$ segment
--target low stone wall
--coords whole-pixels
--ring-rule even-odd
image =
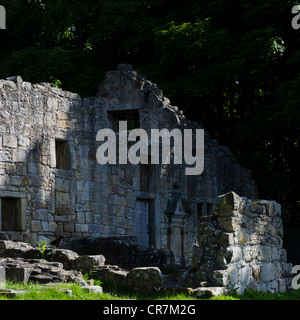
[[[169,268],[174,262],[170,251],[165,249],[156,249],[153,247],[145,247],[136,243],[136,239],[133,237],[111,237],[107,238],[95,237],[85,237],[71,240],[70,249],[80,255],[98,255],[100,254],[105,256],[107,264],[116,265],[125,268],[130,269],[138,267],[151,266],[159,267],[162,270]]]
[[[287,255],[282,246],[283,230],[281,216],[281,206],[274,201],[259,200],[255,201],[239,196],[233,192],[218,197],[215,209],[212,216],[203,217],[199,227],[198,244],[194,251],[193,264],[193,271],[190,277],[190,281],[198,282],[205,281],[212,285],[227,287],[230,290],[236,289],[238,293],[242,293],[246,289],[250,289],[265,292],[283,292],[290,288],[292,275],[291,271],[292,265],[286,262]]]

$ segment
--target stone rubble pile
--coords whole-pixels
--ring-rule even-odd
[[[46,259],[42,259],[40,251],[36,248],[34,248],[28,243],[0,240],[0,268],[5,269],[5,276],[7,280],[16,281],[27,283],[30,281],[42,283],[57,282],[66,282],[71,281],[85,285],[86,284],[80,271],[93,266],[99,266],[104,265],[105,259],[103,256],[79,256],[73,251],[65,249],[47,249],[44,254]]]
[[[47,255],[45,259],[41,258],[41,254],[37,248],[34,248],[28,243],[4,240],[0,240],[0,283],[6,280],[28,283],[29,281],[48,285],[63,282],[74,282],[80,284],[84,290],[94,293],[103,293],[102,288],[98,286],[90,285],[89,281],[84,280],[82,273],[89,272],[95,280],[100,280],[115,285],[131,287],[138,290],[144,290],[169,291],[173,293],[183,293],[199,297],[209,297],[219,294],[226,294],[226,289],[219,287],[212,288],[208,287],[190,288],[183,288],[178,283],[170,285],[166,280],[159,268],[151,266],[145,267],[137,267],[130,270],[127,270],[115,265],[105,265],[105,259],[103,255],[79,255],[75,252],[65,249],[47,249],[44,254]],[[24,292],[3,289],[3,291],[0,286],[0,293],[13,297]]]
[[[94,278],[111,283],[143,289],[161,288],[164,283],[164,278],[161,271],[158,267],[144,267],[134,268],[129,271],[116,266],[109,265],[105,265],[105,257],[102,255],[79,255],[74,251],[66,249],[46,249],[43,258],[38,248],[34,248],[28,243],[5,240],[0,240],[0,282],[6,280],[28,283],[30,281],[44,284],[48,284],[60,282],[74,282],[78,283],[91,292],[102,292],[102,289],[91,286],[84,279],[82,273],[92,272]]]
[[[0,258],[0,266],[5,269],[5,275],[7,280],[28,283],[29,281],[34,282],[42,283],[43,284],[51,282],[74,282],[78,283],[82,285],[86,285],[81,272],[74,270],[65,270],[62,263],[56,262],[48,262],[44,259],[35,259],[13,258]]]

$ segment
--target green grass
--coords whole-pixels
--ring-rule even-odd
[[[95,280],[95,285],[101,285],[103,288],[103,294],[96,294],[87,292],[78,285],[74,283],[60,283],[50,286],[46,286],[38,284],[32,283],[27,284],[7,282],[6,285],[6,289],[25,290],[25,294],[10,298],[5,295],[0,294],[0,300],[8,300],[12,299],[17,300],[117,300],[122,299],[145,300],[196,300],[196,298],[185,294],[176,294],[168,292],[158,293],[160,292],[146,291],[137,291],[129,288],[119,287],[115,285],[104,284],[99,281]],[[211,300],[300,300],[300,289],[298,290],[294,290],[284,293],[264,293],[251,291],[247,291],[242,295],[238,295],[234,292],[226,296],[219,296],[211,298]],[[71,295],[61,289],[73,291]]]
[[[112,295],[104,293],[100,295],[87,292],[78,285],[74,283],[59,283],[55,285],[47,286],[39,284],[31,283],[27,284],[6,282],[6,289],[23,290],[27,292],[21,295],[18,295],[14,298],[10,298],[5,295],[0,295],[0,300],[6,300],[10,299],[21,300],[106,300],[115,299]],[[71,290],[72,294],[70,295],[65,291],[61,289]]]
[[[245,291],[243,295],[239,296],[239,300],[300,300],[300,289],[296,290],[292,290],[285,293],[267,293],[251,291]]]

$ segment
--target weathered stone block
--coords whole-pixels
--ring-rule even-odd
[[[77,217],[77,221],[80,225],[81,224],[85,223],[85,213],[83,212],[78,212],[76,213]],[[77,206],[78,208],[78,205]]]
[[[285,279],[279,279],[278,282],[278,292],[282,293],[286,292],[287,288],[286,281]]]
[[[212,274],[212,279],[211,279],[215,285],[225,287],[227,286],[228,280],[227,270],[214,270]]]
[[[234,246],[229,249],[232,253],[232,257],[231,258],[230,263],[234,263],[240,261],[243,257],[243,255],[242,248],[237,246]]]
[[[265,214],[266,212],[266,207],[262,205],[260,205],[260,202],[252,202],[252,204],[250,206],[250,210],[252,213],[261,214]]]
[[[69,193],[70,191],[70,180],[60,178],[56,178],[55,183],[55,190],[61,192],[65,193]]]
[[[239,282],[247,285],[248,284],[250,283],[250,275],[251,275],[249,266],[246,266],[242,268],[239,271]]]
[[[8,77],[5,79],[11,82],[13,82],[18,85],[22,85],[23,80],[21,76],[11,76],[13,77]]]
[[[231,285],[234,285],[238,283],[239,277],[239,272],[238,268],[234,265],[230,266],[227,270],[228,283],[229,281]]]
[[[11,181],[11,185],[16,186],[18,187],[22,185],[22,183],[23,177],[21,176],[11,176],[11,180],[9,181]]]
[[[4,134],[3,139],[3,146],[5,146],[11,148],[16,148],[17,146],[17,138],[13,136],[5,136]]]
[[[49,96],[47,102],[48,109],[51,110],[55,111],[57,108],[57,101],[58,103],[57,99],[51,96]]]
[[[261,268],[260,277],[260,281],[262,282],[266,282],[274,280],[276,277],[276,272],[275,267],[273,263],[264,263]]]
[[[234,192],[230,192],[225,194],[218,197],[216,202],[214,215],[225,216],[233,216],[234,214],[234,210],[238,210],[240,203],[240,197]]]
[[[14,164],[8,163],[5,165],[5,169],[6,173],[11,174],[16,174],[16,165]]]
[[[56,192],[55,194],[56,204],[55,202],[56,210],[57,214],[62,215],[71,213],[70,212],[70,195],[67,193],[60,192]]]
[[[93,277],[94,279],[98,279],[102,281],[111,283],[124,286],[127,285],[127,276],[129,272],[130,271],[123,270],[114,266],[111,266],[107,265],[107,266],[100,267],[93,271]]]
[[[5,257],[22,257],[28,250],[32,249],[32,246],[27,243],[20,242],[7,240],[0,240],[0,256]]]
[[[259,260],[267,262],[271,260],[272,255],[272,251],[270,246],[264,245],[265,246],[261,246],[258,254],[258,257],[257,257]]]
[[[30,227],[31,225],[31,231],[33,232],[37,232],[41,231],[41,221],[39,220],[31,220]]]
[[[222,231],[229,232],[233,232],[239,228],[238,224],[236,222],[235,224],[234,218],[230,217],[219,217],[217,221],[218,221],[219,226],[221,227]]]
[[[193,296],[200,298],[210,298],[214,296],[222,295],[226,295],[227,293],[227,292],[226,288],[222,287],[198,287],[200,288],[192,289],[190,290],[190,294]]]
[[[55,250],[50,249],[45,252],[50,253],[47,257],[49,261],[53,261],[62,263],[65,269],[72,269],[73,264],[78,257],[79,257],[78,254],[73,251],[65,249],[53,249]]]
[[[245,262],[249,262],[253,260],[257,259],[258,251],[259,250],[258,246],[252,245],[254,246],[245,246],[242,248],[243,252],[243,254]]]
[[[7,267],[6,270],[6,279],[12,281],[27,283],[28,283],[31,274],[31,270],[30,268],[20,267],[13,268]]]
[[[138,267],[140,268],[135,268],[130,271],[127,276],[127,284],[130,286],[138,288],[160,287],[163,285],[163,276],[159,268],[155,267]]]
[[[222,232],[217,238],[216,240],[219,245],[224,246],[229,246],[233,244],[233,233],[230,233]]]
[[[3,162],[7,162],[11,161],[11,156],[10,152],[6,151],[0,151],[0,161]]]
[[[1,266],[0,267],[0,289],[4,287],[5,286],[6,276],[5,268]]]
[[[237,234],[238,244],[245,245],[247,245],[248,244],[250,240],[250,236],[249,235],[246,231],[242,230],[238,231]]]
[[[84,256],[80,256],[75,260],[76,268],[81,270],[83,269],[87,269],[99,266],[104,266],[105,262],[105,257],[102,255],[82,255]]]
[[[39,220],[48,221],[48,210],[44,209],[35,209],[37,210],[32,213],[32,219]]]
[[[74,232],[75,228],[75,226],[74,222],[66,222],[63,226],[65,232]]]
[[[13,150],[13,161],[16,162],[26,162],[26,157],[27,155],[25,150]]]

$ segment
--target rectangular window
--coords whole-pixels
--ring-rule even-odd
[[[25,209],[25,198],[2,197],[1,200],[1,231],[21,231],[25,229],[25,217],[26,212]]]
[[[120,131],[119,130],[119,121],[127,121],[127,130],[129,131],[138,128],[140,128],[140,117],[139,110],[126,110],[122,111],[110,111],[107,113],[108,117],[109,127],[115,131],[116,132]]]
[[[64,140],[58,139],[56,139],[55,142],[56,162],[56,168],[59,169],[63,169],[67,170],[71,168],[70,161],[70,153],[69,142]]]
[[[201,217],[206,216],[212,215],[214,207],[214,204],[210,203],[206,203],[202,202],[204,203],[197,203],[197,225],[199,226],[201,221]]]

